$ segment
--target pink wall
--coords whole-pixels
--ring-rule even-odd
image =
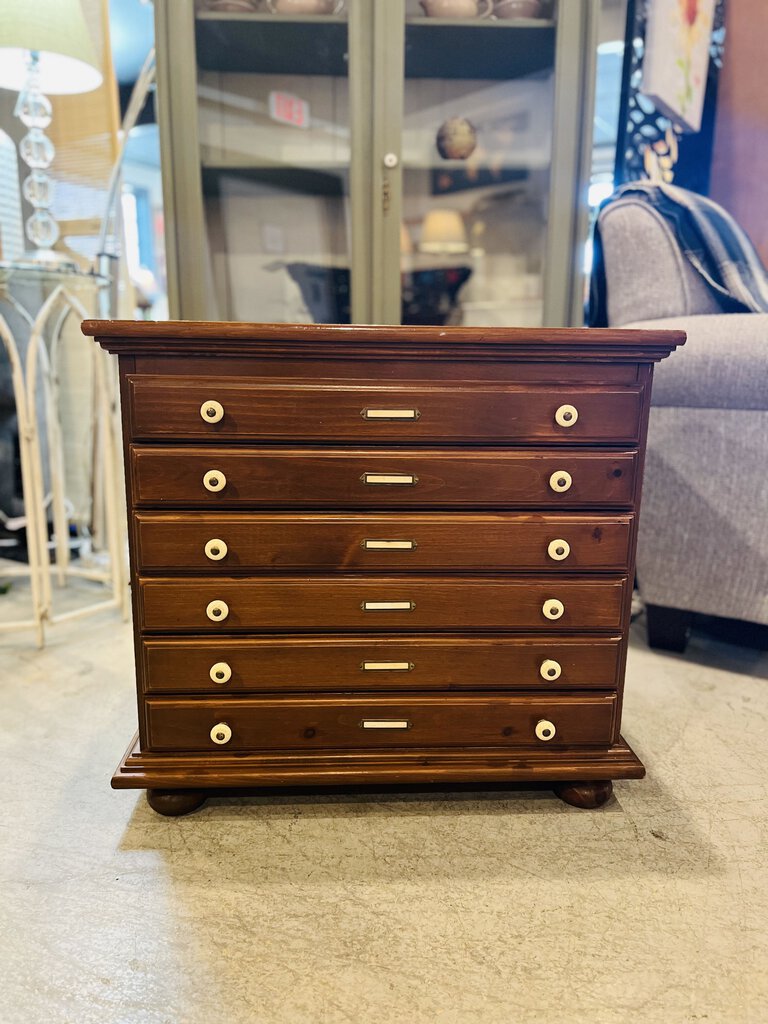
[[[768,46],[768,2],[764,0],[727,0],[725,57],[719,84],[718,103],[710,195],[732,213],[749,235],[764,260],[768,265],[768,62],[765,57]]]

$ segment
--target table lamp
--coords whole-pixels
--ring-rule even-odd
[[[59,257],[51,250],[59,236],[58,225],[50,210],[53,196],[53,184],[47,173],[55,154],[54,145],[45,133],[52,120],[52,108],[46,94],[73,94],[91,91],[101,84],[102,76],[94,48],[79,0],[1,0],[0,5],[0,87],[19,92],[15,113],[27,130],[19,145],[20,156],[31,170],[22,185],[23,194],[34,210],[25,223],[26,235],[35,248],[34,260],[57,261]]]
[[[428,211],[422,223],[421,238],[419,245],[420,251],[427,253],[444,255],[466,253],[469,248],[465,226],[461,214],[456,210],[439,208]]]

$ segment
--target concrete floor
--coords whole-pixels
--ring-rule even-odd
[[[595,813],[566,807],[547,792],[298,797],[213,800],[191,817],[167,820],[152,813],[139,792],[112,792],[107,782],[135,724],[129,629],[107,613],[87,621],[55,628],[45,651],[35,652],[27,635],[0,635],[2,770],[0,943],[2,1024],[489,1024],[679,1024],[764,1024],[768,1019],[768,656],[695,637],[685,657],[653,654],[635,636],[628,671],[624,734],[649,767],[646,781],[618,783],[611,803]]]

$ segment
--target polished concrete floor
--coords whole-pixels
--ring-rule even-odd
[[[624,733],[649,768],[647,780],[617,784],[613,801],[595,813],[566,807],[546,791],[217,798],[186,819],[163,819],[149,810],[140,792],[111,792],[108,779],[135,725],[129,628],[108,614],[51,630],[48,648],[38,653],[27,635],[0,635],[3,806],[0,821],[0,1021],[4,1024],[611,1024],[766,1024],[768,1014],[768,656],[696,637],[685,657],[649,653],[638,632],[630,653]]]

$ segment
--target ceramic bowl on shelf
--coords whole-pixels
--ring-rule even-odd
[[[258,8],[258,0],[200,0],[198,7],[198,11],[204,11],[222,13],[255,13]]]
[[[463,19],[490,16],[493,10],[493,0],[419,0],[420,4],[424,11],[426,16],[436,18],[450,18]]]
[[[267,8],[272,14],[301,15],[338,15],[344,7],[344,0],[267,0]]]
[[[505,20],[542,18],[544,9],[541,0],[495,0],[493,13],[496,18]]]

